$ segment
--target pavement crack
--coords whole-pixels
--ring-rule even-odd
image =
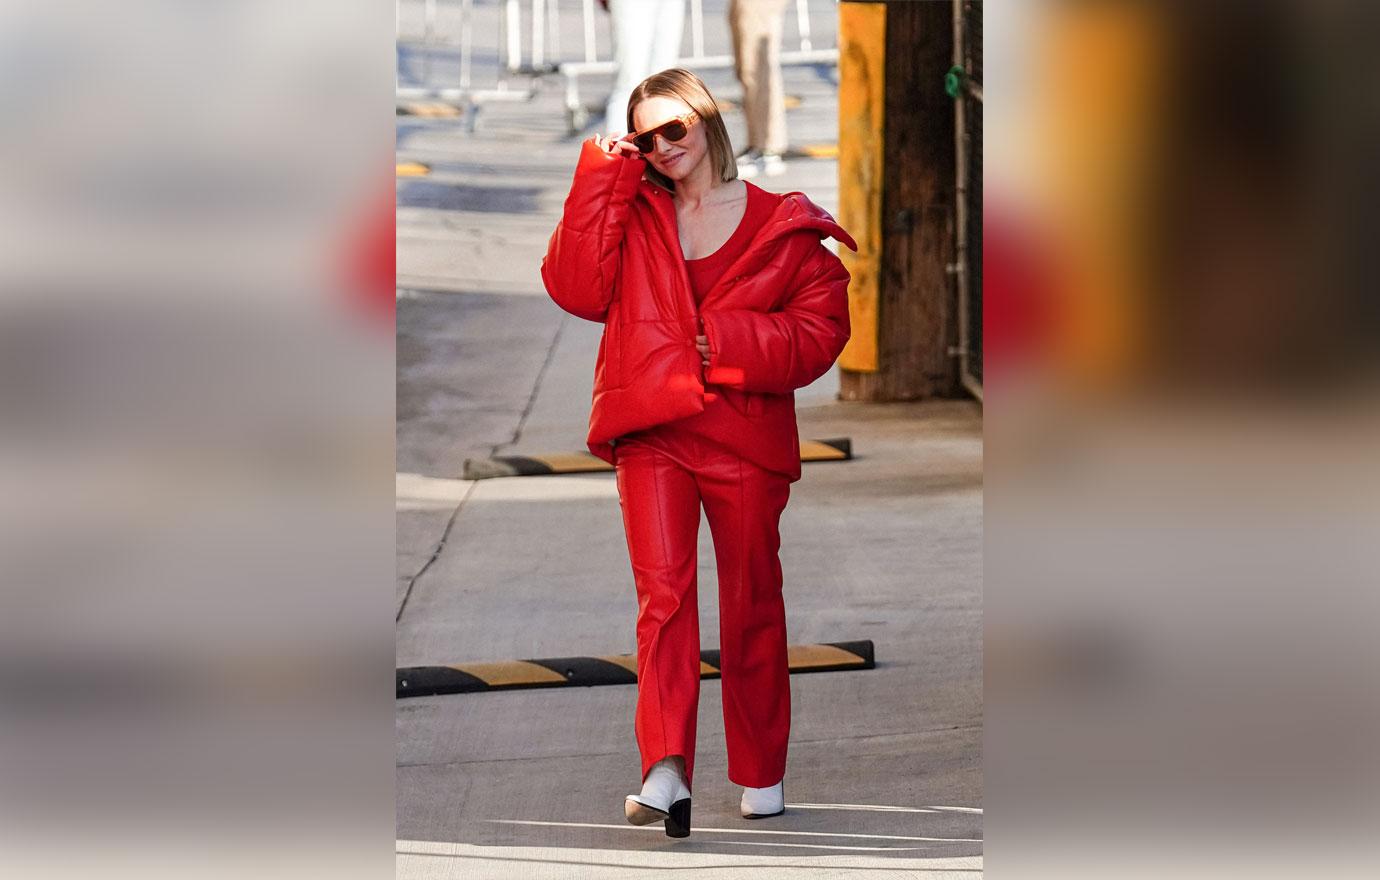
[[[511,439],[491,446],[490,457],[497,456],[501,448],[513,446],[519,442],[523,428],[533,409],[544,379],[554,359],[554,355],[570,316],[566,314],[558,325],[547,352],[519,418]],[[399,622],[409,602],[416,584],[443,552],[459,514],[475,489],[478,481],[473,481],[448,519],[443,533],[432,554],[417,572],[410,578],[401,603],[395,616],[395,623]]]
[[[440,556],[446,544],[460,512],[477,485],[477,481],[472,481],[450,515],[442,535],[431,555],[416,573],[410,578],[401,603],[395,616],[395,624],[399,622],[407,606],[417,582]]]
[[[557,327],[543,362],[538,372],[531,391],[520,416],[511,440],[494,446],[491,455],[496,456],[501,448],[514,446],[520,441],[525,424],[534,408],[536,400],[541,389],[545,377],[549,369],[567,324],[572,317],[568,314],[563,314],[562,318]]]

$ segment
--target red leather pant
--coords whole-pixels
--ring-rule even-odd
[[[716,557],[719,586],[721,677],[729,779],[751,788],[772,786],[784,777],[791,710],[787,641],[778,525],[789,496],[790,481],[670,423],[624,436],[615,443],[616,479],[638,599],[636,630],[639,681],[635,725],[644,779],[653,764],[670,755],[682,755],[688,782],[692,784],[701,668],[697,590],[697,557],[701,503],[708,519]]]

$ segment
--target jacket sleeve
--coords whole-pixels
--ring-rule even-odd
[[[591,137],[583,143],[570,192],[565,201],[562,216],[550,240],[540,268],[545,288],[557,305],[574,315],[592,321],[603,322],[612,297],[617,279],[624,228],[634,195],[645,168],[645,159],[607,153]]]
[[[793,276],[782,308],[773,311],[729,310],[704,312],[702,316],[710,353],[706,382],[753,392],[787,393],[805,386],[822,376],[834,363],[850,337],[848,290],[850,275],[840,259],[819,240]]]

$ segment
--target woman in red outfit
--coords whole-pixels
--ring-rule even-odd
[[[827,372],[849,338],[847,270],[821,240],[831,235],[856,251],[856,245],[829,215],[801,193],[774,194],[738,179],[732,148],[714,98],[697,76],[672,68],[642,81],[628,100],[628,137],[591,137],[583,145],[572,188],[542,264],[543,282],[556,303],[574,315],[606,324],[596,363],[588,447],[614,467],[639,606],[637,619],[638,697],[634,727],[642,759],[642,791],[625,799],[625,815],[635,825],[663,821],[670,836],[688,835],[701,667],[697,591],[697,550],[701,505],[708,519],[716,555],[720,605],[720,664],[729,779],[744,787],[739,811],[750,819],[784,812],[783,787],[791,708],[778,524],[793,482],[801,477],[793,392]]]

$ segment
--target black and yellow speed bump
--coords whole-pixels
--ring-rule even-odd
[[[636,655],[624,654],[600,657],[572,657],[400,668],[396,670],[396,697],[400,698],[520,689],[559,687],[584,687],[636,684]],[[870,640],[856,641],[788,646],[788,660],[791,674],[834,671],[875,669],[874,645]],[[701,679],[720,678],[720,650],[701,651]]]
[[[612,471],[613,467],[588,451],[528,456],[500,456],[487,459],[466,459],[461,479],[474,480],[499,477],[548,475]],[[851,438],[834,438],[821,440],[804,440],[800,442],[802,462],[851,460]]]

